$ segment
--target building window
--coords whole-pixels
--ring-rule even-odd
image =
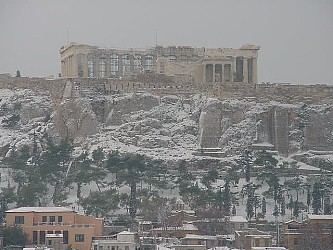
[[[96,245],[93,246],[94,250],[98,250],[98,246]]]
[[[63,217],[62,216],[58,216],[58,223],[62,223],[63,219]]]
[[[129,246],[125,246],[125,250],[129,250]]]
[[[24,224],[24,216],[15,216],[15,224]]]
[[[33,244],[38,244],[37,240],[38,234],[38,232],[37,231],[33,231]]]
[[[115,246],[113,246],[112,245],[111,250],[115,250]]]
[[[41,244],[45,244],[45,235],[46,237],[45,231],[40,231],[39,243]]]
[[[84,242],[84,234],[75,234],[75,242]]]
[[[50,224],[55,222],[55,216],[49,216],[49,220]]]
[[[47,216],[42,216],[42,223],[46,223],[47,221]]]
[[[103,246],[99,246],[98,250],[103,250]]]
[[[298,238],[294,238],[294,246],[297,246],[298,244]]]
[[[260,242],[259,238],[255,238],[255,247],[259,247],[260,246]]]
[[[68,242],[69,234],[67,230],[65,231],[63,231],[63,242],[64,244],[68,244]]]
[[[269,243],[271,243],[269,238],[266,238],[265,241],[265,247],[268,247],[272,245]]]

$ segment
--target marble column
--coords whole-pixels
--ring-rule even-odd
[[[236,73],[236,57],[233,57],[232,59],[231,66],[231,70],[230,83],[233,83],[234,81],[234,76]]]
[[[88,56],[87,54],[83,54],[83,77],[86,78],[88,77]]]
[[[203,68],[202,73],[203,71],[202,77],[202,81],[203,79],[202,83],[207,83],[206,74],[206,64],[203,64]]]
[[[248,62],[247,58],[244,58],[243,61],[243,82],[247,83],[249,82],[248,75],[248,65],[247,61]]]
[[[252,83],[256,84],[258,80],[257,77],[257,58],[252,58]]]
[[[225,68],[223,67],[225,67],[225,63],[222,63],[221,66],[221,83],[224,83],[225,77],[224,76],[225,72]]]
[[[123,70],[123,61],[122,56],[123,56],[122,54],[118,54],[118,77],[122,77],[124,73]]]
[[[140,72],[143,73],[144,73],[145,69],[145,54],[141,54],[141,68]]]
[[[130,65],[130,71],[133,72],[134,70],[134,55],[130,54],[129,53]]]

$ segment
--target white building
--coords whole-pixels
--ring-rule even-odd
[[[140,245],[139,242],[139,237],[137,233],[125,231],[124,231],[112,236],[106,236],[96,237],[93,239],[92,246],[91,250],[134,250],[138,249]]]

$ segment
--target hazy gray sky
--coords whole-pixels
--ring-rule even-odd
[[[89,0],[0,0],[0,73],[11,73],[13,76],[18,68],[23,76],[45,76],[60,73],[59,48],[67,42],[67,33],[69,33],[69,41],[109,47],[114,46],[124,48],[143,48],[155,45],[157,32],[157,42],[161,45],[189,45],[197,47],[228,47],[237,48],[246,43],[261,45],[258,63],[259,81],[303,83],[324,83],[333,84],[333,0],[184,0]]]

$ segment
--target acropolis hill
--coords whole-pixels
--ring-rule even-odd
[[[14,103],[27,104],[39,96],[43,96],[43,102],[21,114],[26,125],[40,117],[52,113],[50,123],[39,130],[61,137],[68,137],[85,149],[98,146],[125,151],[130,150],[160,158],[173,158],[177,159],[197,157],[199,151],[204,154],[221,157],[236,154],[248,147],[255,149],[262,148],[276,151],[285,156],[307,151],[333,151],[333,102],[333,86],[315,84],[311,85],[298,85],[286,83],[257,83],[257,63],[259,46],[245,45],[238,49],[221,49],[182,47],[166,47],[158,46],[145,50],[106,49],[92,46],[73,43],[60,49],[62,78],[53,79],[0,76],[0,85],[2,89],[8,89],[8,96],[3,98],[0,104],[14,107]],[[7,137],[3,152],[11,144],[17,143],[18,137],[13,141]],[[15,96],[18,90],[28,90],[19,96]],[[10,115],[10,109],[1,115],[6,116]],[[34,103],[40,103],[37,98]]]

